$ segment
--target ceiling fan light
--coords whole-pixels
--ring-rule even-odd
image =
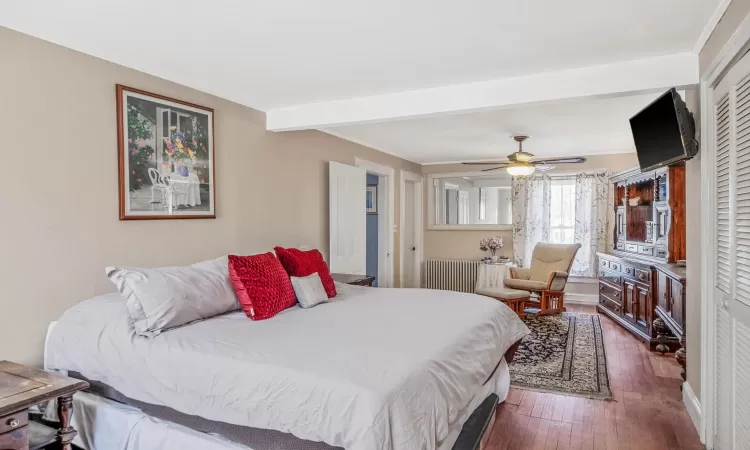
[[[506,171],[513,176],[527,176],[533,174],[536,168],[533,164],[516,163],[506,167]]]

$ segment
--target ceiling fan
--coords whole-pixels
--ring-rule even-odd
[[[526,135],[516,135],[511,137],[519,144],[519,150],[509,155],[507,161],[475,162],[465,162],[462,164],[471,165],[496,165],[496,167],[481,170],[484,172],[505,168],[510,175],[517,176],[524,176],[531,175],[536,170],[544,171],[554,169],[553,164],[565,164],[584,163],[587,159],[583,157],[560,157],[554,158],[534,159],[534,155],[523,151],[522,143],[530,137]]]

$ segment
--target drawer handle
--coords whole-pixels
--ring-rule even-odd
[[[617,298],[620,296],[620,293],[618,292],[614,292],[613,295],[616,299]]]
[[[639,273],[638,276],[639,279],[644,280],[646,279],[646,275],[643,273]]]
[[[20,423],[18,419],[12,418],[6,423],[12,428],[13,428],[17,427]]]
[[[602,284],[600,284],[600,290],[604,290],[605,288],[606,287]]]

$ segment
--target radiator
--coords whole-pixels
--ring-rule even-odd
[[[426,260],[424,269],[425,277],[425,288],[431,289],[448,290],[462,292],[473,293],[475,288],[480,261],[456,260],[436,260]]]

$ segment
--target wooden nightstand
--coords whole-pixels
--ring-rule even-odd
[[[0,450],[32,450],[45,448],[53,443],[64,450],[71,450],[71,442],[77,433],[70,423],[73,407],[72,398],[73,394],[88,387],[87,382],[66,377],[6,361],[0,361]],[[56,430],[41,424],[29,421],[28,407],[57,398],[57,410],[60,422],[60,428]]]
[[[376,278],[375,276],[348,274],[332,273],[332,278],[336,281],[342,283],[353,285],[366,286],[372,286]]]

